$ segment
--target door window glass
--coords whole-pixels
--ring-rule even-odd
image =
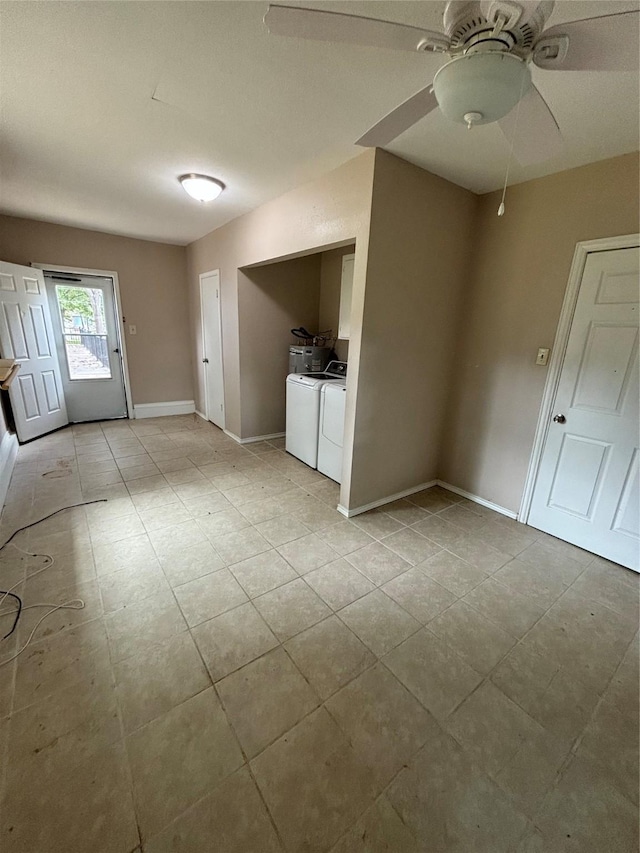
[[[56,285],[57,300],[60,313],[70,380],[93,379],[111,379],[111,373],[103,291],[101,289],[81,286]]]

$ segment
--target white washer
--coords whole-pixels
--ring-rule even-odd
[[[345,417],[346,382],[339,381],[334,383],[326,384],[321,388],[321,395],[317,468],[322,473],[340,484],[342,476],[344,423]]]
[[[344,381],[347,365],[343,362],[330,362],[325,373],[305,374],[291,374],[287,377],[286,392],[286,451],[313,468],[317,468],[318,450],[318,438],[321,388],[325,385]]]

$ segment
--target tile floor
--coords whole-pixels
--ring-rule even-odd
[[[0,587],[17,584],[26,604],[84,599],[84,610],[59,610],[42,623],[29,647],[15,662],[0,668],[0,733],[4,765],[0,844],[6,853],[167,853],[304,851],[422,853],[629,853],[637,850],[638,686],[638,578],[632,573],[435,487],[347,522],[335,509],[337,486],[283,453],[281,440],[242,447],[192,416],[72,427],[21,449],[1,522],[3,540],[18,526],[80,500],[108,500],[59,514],[16,537],[21,548],[54,556],[52,568],[34,574],[46,561],[9,547],[0,554]],[[3,660],[25,641],[43,610],[25,610],[16,632],[0,645]]]

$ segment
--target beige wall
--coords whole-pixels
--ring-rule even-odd
[[[290,330],[301,325],[311,330],[317,330],[320,298],[320,254],[300,258],[239,271],[238,280],[241,402],[242,410],[242,438],[276,434],[285,430],[286,399],[285,395],[289,345],[293,342]]]
[[[552,347],[576,242],[638,232],[638,154],[629,154],[508,188],[505,217],[497,218],[499,192],[481,197],[475,227],[473,274],[465,291],[456,375],[444,437],[440,473],[442,479],[516,512],[521,500],[547,369],[534,365],[537,347]]]
[[[342,271],[342,259],[346,254],[355,254],[355,244],[322,253],[321,258],[321,281],[319,319],[319,329],[323,331],[331,328],[336,336],[338,332]],[[349,345],[348,340],[337,340],[334,347],[339,360],[348,361]]]
[[[241,402],[238,296],[239,268],[316,252],[320,249],[350,243],[357,238],[361,247],[357,251],[355,275],[364,279],[373,176],[374,151],[367,151],[337,169],[244,215],[189,245],[187,251],[191,312],[191,336],[194,342],[197,365],[202,353],[198,274],[219,268],[222,292],[223,353],[224,360],[226,428],[237,435],[250,434],[242,423],[243,400]],[[197,408],[202,398],[200,370],[194,374]]]
[[[354,509],[437,477],[440,440],[452,370],[456,328],[460,299],[468,274],[469,248],[478,197],[471,193],[379,149],[376,153],[372,210],[367,264],[366,289],[355,284],[350,347],[350,373],[356,394],[347,398],[346,446],[353,436],[352,482],[343,489],[341,500]]]
[[[126,335],[126,344],[133,400],[134,404],[193,399],[191,354],[192,348],[189,338],[186,274],[186,248],[135,239],[15,217],[0,216],[0,258],[5,261],[26,265],[32,262],[90,269],[117,271],[123,310],[127,323],[137,325],[137,336]]]

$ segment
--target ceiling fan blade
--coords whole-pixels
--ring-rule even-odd
[[[392,22],[340,13],[274,4],[270,5],[263,21],[271,34],[324,41],[340,42],[400,50],[417,51],[445,51],[449,45],[449,39],[442,33]]]
[[[562,150],[563,143],[560,131],[552,112],[536,87],[532,85],[529,91],[520,102],[509,114],[498,122],[503,134],[510,143],[513,138],[513,150],[515,158],[523,165],[529,165],[545,161],[559,154]]]
[[[370,129],[355,143],[363,147],[383,147],[416,123],[438,106],[432,87],[430,84],[429,86],[421,90],[388,114]]]
[[[542,69],[557,70],[589,70],[638,71],[638,59],[640,51],[639,26],[640,20],[640,11],[630,11],[617,14],[603,16],[561,24],[544,31],[534,47],[533,62]],[[561,42],[559,53],[555,50],[554,43]],[[562,44],[562,37],[568,37],[568,43]]]

